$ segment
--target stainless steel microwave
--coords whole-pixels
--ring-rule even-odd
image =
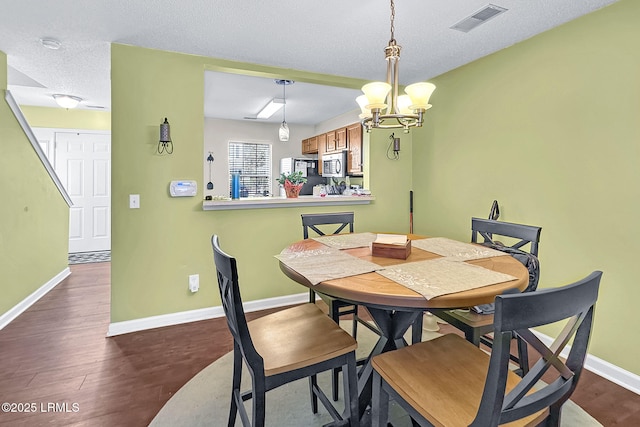
[[[322,159],[322,177],[346,177],[347,161],[347,151],[343,151],[339,153],[323,154]]]

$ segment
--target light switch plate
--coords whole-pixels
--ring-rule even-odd
[[[198,274],[194,274],[189,276],[189,288],[191,292],[197,292],[199,289],[199,276]]]
[[[129,197],[129,205],[130,209],[139,209],[140,207],[140,195],[138,194],[130,194]]]

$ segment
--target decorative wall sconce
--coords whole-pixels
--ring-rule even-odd
[[[398,160],[399,158],[400,144],[400,138],[396,137],[395,136],[393,132],[389,137],[390,142],[387,151],[387,157],[390,159],[394,160]],[[391,150],[393,151],[393,154],[390,154]]]
[[[160,138],[158,144],[157,150],[158,154],[165,154],[163,153],[172,154],[173,152],[173,144],[170,135],[170,125],[166,117],[163,123],[161,123],[160,128]]]

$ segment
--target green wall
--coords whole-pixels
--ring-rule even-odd
[[[613,5],[441,76],[433,81],[438,87],[433,96],[426,127],[414,133],[413,186],[417,188],[415,214],[416,232],[448,236],[465,240],[470,239],[470,216],[487,217],[493,199],[500,201],[503,220],[543,226],[540,250],[541,266],[541,287],[555,286],[573,281],[599,269],[604,271],[590,353],[640,375],[639,345],[636,339],[619,339],[634,327],[640,293],[636,269],[640,252],[640,125],[640,26],[640,1],[624,0]],[[544,329],[544,333],[555,334],[554,329]]]
[[[3,152],[0,159],[0,241],[2,252],[0,259],[0,269],[2,276],[0,283],[0,315],[4,314],[67,268],[68,232],[68,206],[41,162],[4,98],[4,92],[7,87],[7,66],[6,55],[0,51],[0,88],[3,96],[0,102],[0,130]]]
[[[361,206],[215,211],[202,211],[204,69],[240,72],[245,69],[252,74],[314,82],[324,81],[349,87],[360,87],[361,81],[241,63],[114,44],[112,48],[112,278],[111,321],[117,322],[220,305],[215,279],[210,238],[213,233],[219,234],[223,248],[238,259],[244,300],[248,301],[305,292],[304,288],[288,279],[280,272],[275,255],[290,243],[302,237],[300,214],[304,212],[352,210],[356,213],[356,230],[384,230],[401,232],[408,230],[408,193],[411,183],[411,146],[409,138],[400,161],[394,162],[385,158],[389,132],[371,133],[372,150],[368,161],[372,176],[370,187],[377,199],[374,204]],[[198,196],[191,198],[171,198],[168,194],[169,182],[178,179],[193,179],[199,182]],[[166,116],[170,123],[175,152],[171,156],[155,154],[160,123]],[[200,274],[201,290],[193,295],[188,289],[189,274]],[[142,208],[132,210],[128,208],[129,194],[140,194]]]

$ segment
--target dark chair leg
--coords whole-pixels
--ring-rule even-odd
[[[232,385],[231,398],[231,402],[228,421],[228,427],[234,427],[236,418],[238,411],[238,404],[236,400],[236,396],[240,396],[241,375],[242,369],[242,358],[241,353],[238,347],[234,343],[234,353]]]
[[[559,427],[561,420],[561,410],[562,404],[556,404],[549,407],[549,414],[544,425],[548,427]]]
[[[357,322],[358,316],[358,306],[355,306],[354,311],[353,318],[352,331],[352,335],[355,339],[357,336],[357,328],[358,320]]]
[[[528,350],[527,343],[519,337],[517,337],[517,343],[518,359],[520,367],[519,371],[520,371],[522,377],[528,373],[529,369],[528,354]]]
[[[252,425],[254,427],[265,427],[266,403],[266,385],[263,378],[254,378],[253,384],[252,395],[252,416],[253,420]]]
[[[419,315],[414,322],[412,326],[412,344],[415,344],[421,342],[422,338],[423,320],[423,316],[425,315]]]
[[[332,397],[334,401],[338,401],[339,397],[339,376],[340,368],[334,368],[332,372]],[[331,318],[335,323],[339,324],[340,315],[338,306],[330,303],[329,308],[329,313]]]
[[[372,427],[383,427],[387,426],[388,416],[389,396],[382,386],[382,379],[376,370],[373,371],[372,388],[372,400],[371,405]]]
[[[345,401],[345,412],[349,419],[349,423],[350,427],[360,427],[359,416],[359,409],[357,377],[355,366],[355,355],[353,354],[347,357],[347,364],[343,365],[342,369],[343,373],[343,382]],[[349,370],[349,363],[354,368]]]
[[[316,395],[314,390],[317,386],[317,375],[313,375],[309,377],[309,385],[311,404],[312,413],[316,414],[318,411],[318,400],[317,395]]]

